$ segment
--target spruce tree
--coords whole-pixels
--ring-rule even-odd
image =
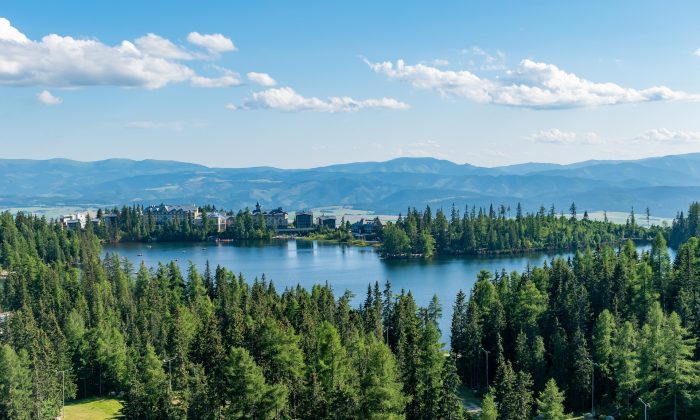
[[[551,378],[546,384],[544,389],[540,394],[537,400],[537,411],[539,416],[544,420],[562,420],[566,418],[564,411],[564,394],[557,386],[556,382]]]
[[[31,373],[28,367],[28,357],[25,351],[19,355],[8,345],[6,344],[0,347],[0,418],[13,419],[29,419],[32,414],[32,390]]]

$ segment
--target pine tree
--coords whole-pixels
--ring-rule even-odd
[[[402,391],[402,385],[399,379],[394,356],[386,345],[380,342],[375,337],[370,337],[361,354],[361,364],[359,390],[360,408],[359,417],[370,419],[397,419],[402,418],[406,401]]]
[[[564,393],[560,391],[554,379],[550,379],[546,384],[544,389],[537,400],[538,414],[544,420],[562,420],[566,418],[564,411]]]
[[[489,392],[484,396],[482,403],[482,411],[479,420],[499,420],[499,414],[496,403],[495,398],[495,391],[493,388],[489,388]]]
[[[506,360],[500,364],[497,377],[496,396],[498,403],[498,411],[501,419],[514,420],[525,420],[530,418],[533,400],[531,386],[532,388],[532,380],[530,375],[525,372],[515,372],[510,362]]]
[[[442,371],[442,387],[440,391],[439,402],[439,407],[440,418],[450,420],[462,418],[462,403],[458,393],[458,388],[461,383],[460,379],[457,373],[456,362],[457,360],[453,353],[448,357],[444,358],[444,365]]]
[[[335,405],[344,399],[345,394],[348,390],[350,373],[349,369],[346,349],[342,346],[339,335],[334,326],[327,321],[323,321],[318,327],[315,334],[315,346],[309,360],[310,379],[309,390],[310,394],[308,403],[311,404],[309,411],[319,418],[328,418],[334,415],[341,415],[344,411]]]
[[[442,344],[439,342],[440,336],[436,326],[432,321],[426,321],[422,329],[418,346],[418,350],[416,364],[416,373],[418,380],[415,396],[416,400],[412,402],[416,417],[421,418],[438,418],[440,414],[440,406],[439,402],[442,386],[442,382],[444,362],[444,356],[442,352]]]
[[[615,320],[608,310],[606,309],[601,313],[596,321],[593,331],[592,344],[592,352],[593,360],[598,364],[599,381],[597,381],[597,389],[602,390],[601,394],[607,397],[612,397],[613,377],[613,339],[617,334],[617,328]]]
[[[133,378],[130,384],[129,389],[126,395],[123,411],[128,418],[156,419],[169,417],[172,412],[172,405],[169,393],[169,388],[168,379],[164,371],[162,361],[158,358],[152,345],[148,344],[146,347],[145,352],[138,366],[138,370],[132,373]]]
[[[296,407],[299,396],[302,392],[302,380],[304,375],[305,365],[299,338],[291,329],[285,330],[270,318],[257,330],[255,344],[254,354],[268,383],[280,383],[285,385],[291,394],[292,410]]]
[[[614,338],[613,343],[614,349],[612,353],[613,359],[613,371],[615,376],[616,390],[616,405],[629,409],[630,405],[634,402],[634,396],[637,395],[639,388],[639,365],[638,342],[638,334],[635,327],[630,321],[626,321],[620,328],[618,333]]]
[[[581,330],[577,328],[570,346],[571,361],[569,365],[573,367],[573,375],[571,379],[571,392],[569,395],[572,400],[578,402],[578,409],[584,410],[591,392],[592,371],[593,367],[590,358],[585,338]]]
[[[0,418],[11,419],[29,419],[32,414],[32,390],[31,373],[28,367],[28,357],[25,351],[19,355],[8,345],[6,344],[0,347]]]
[[[660,409],[665,406],[672,405],[673,419],[686,418],[700,414],[700,406],[693,411],[692,405],[697,401],[700,390],[700,362],[692,358],[697,344],[697,338],[690,338],[686,329],[682,327],[680,317],[674,312],[667,319],[663,333],[663,363],[660,374],[659,393],[657,401]]]
[[[223,370],[223,378],[224,392],[227,402],[225,410],[227,418],[241,419],[248,418],[275,418],[285,408],[287,397],[286,387],[282,385],[268,386],[261,370],[247,351],[241,347],[232,348],[227,357]]]

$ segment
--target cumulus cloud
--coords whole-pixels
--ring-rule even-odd
[[[63,101],[61,98],[57,97],[52,94],[47,90],[43,90],[43,91],[37,94],[37,99],[41,104],[48,105],[58,105],[62,103]]]
[[[156,57],[161,57],[166,59],[185,60],[190,60],[194,58],[192,54],[187,51],[183,48],[176,45],[167,39],[152,33],[151,33],[136,39],[134,42],[137,47],[144,53]]]
[[[541,130],[533,133],[526,137],[527,140],[537,143],[556,144],[601,144],[602,140],[595,132],[588,132],[580,133],[564,131],[554,128],[553,129]]]
[[[5,18],[0,17],[0,41],[9,41],[17,43],[24,44],[31,42],[27,37],[18,30],[12,26],[9,20]]]
[[[613,83],[598,83],[583,79],[574,74],[561,70],[557,66],[526,59],[521,61],[516,69],[506,71],[503,76],[490,79],[482,78],[467,70],[456,71],[444,70],[423,64],[409,65],[402,60],[373,63],[365,60],[372,70],[391,79],[406,82],[417,89],[432,90],[444,96],[464,98],[481,103],[540,109],[586,107],[657,101],[680,100],[700,101],[700,95],[671,90],[664,86],[656,86],[644,89],[625,88]]]
[[[219,71],[222,75],[218,77],[213,77],[213,78],[201,76],[196,76],[192,78],[191,82],[193,86],[208,88],[219,88],[224,87],[237,86],[241,84],[240,74],[219,66],[213,66],[213,68]]]
[[[687,131],[671,130],[664,128],[660,128],[658,129],[654,129],[648,130],[644,133],[636,138],[637,140],[650,142],[669,143],[696,143],[700,142],[700,132],[694,131]]]
[[[39,40],[31,40],[17,29],[6,18],[0,18],[0,86],[36,86],[69,87],[102,86],[139,87],[150,89],[158,89],[170,84],[190,81],[193,86],[217,87],[232,86],[241,82],[229,73],[219,78],[207,78],[199,75],[181,61],[202,59],[211,57],[189,51],[165,38],[151,33],[131,41],[125,40],[114,46],[107,45],[95,39],[80,39],[50,33]],[[206,35],[191,33],[187,40],[214,53],[235,50],[232,41],[220,34]]]
[[[248,80],[259,85],[267,87],[275,86],[277,83],[268,73],[248,72],[247,75]]]
[[[236,51],[237,49],[231,39],[228,38],[221,34],[201,34],[197,32],[191,32],[187,38],[188,42],[208,50],[213,53],[218,53],[230,51]]]
[[[330,97],[326,99],[322,99],[315,97],[305,97],[299,94],[290,87],[280,87],[253,93],[251,97],[246,100],[242,106],[238,106],[231,104],[227,105],[227,109],[275,109],[288,112],[310,111],[334,113],[343,112],[352,112],[367,108],[378,108],[399,109],[401,110],[409,108],[408,104],[404,103],[392,98],[385,98],[358,100],[348,97]]]

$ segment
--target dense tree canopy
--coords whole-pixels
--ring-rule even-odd
[[[557,259],[521,272],[480,272],[470,294],[461,292],[456,296],[450,332],[443,331],[451,346],[444,349],[437,323],[443,311],[436,297],[425,307],[419,307],[410,291],[393,291],[390,283],[369,285],[363,304],[353,309],[349,291],[337,297],[329,284],[279,290],[264,277],[248,280],[221,267],[181,268],[174,262],[164,262],[151,269],[101,252],[99,233],[90,228],[74,231],[33,215],[0,213],[0,313],[0,418],[47,418],[60,413],[63,373],[66,399],[118,394],[125,402],[124,413],[131,418],[361,418],[458,419],[467,416],[457,392],[461,384],[483,396],[483,418],[527,419],[535,415],[555,419],[566,413],[589,412],[595,377],[595,411],[633,419],[643,409],[637,398],[654,402],[649,411],[656,417],[697,418],[700,414],[700,239],[691,236],[679,246],[671,262],[664,232],[639,229],[633,222],[614,228],[595,222],[547,214],[538,229],[553,229],[544,238],[560,237],[560,244],[576,244],[572,259]],[[539,219],[537,214],[510,219],[485,215],[442,221],[439,212],[434,217],[416,212],[385,228],[405,253],[450,250],[455,227],[484,226],[522,227]],[[650,249],[640,253],[628,238],[653,234]]]
[[[488,413],[498,411],[498,418],[530,418],[537,412],[544,418],[562,418],[565,412],[586,412],[591,410],[591,392],[598,413],[616,413],[623,418],[637,418],[642,407],[637,398],[654,402],[650,409],[651,416],[663,418],[697,418],[700,414],[700,349],[698,345],[698,303],[695,297],[700,295],[700,241],[693,237],[678,250],[675,261],[671,263],[665,240],[659,234],[649,250],[639,254],[630,241],[616,251],[606,247],[576,252],[571,260],[557,259],[521,273],[481,273],[468,299],[460,292],[455,301],[452,324],[451,349],[463,355],[457,364],[464,384],[484,390],[493,387],[484,403]],[[487,351],[491,355],[487,366],[485,356]],[[530,395],[538,395],[534,406]]]
[[[72,231],[37,217],[0,215],[0,268],[7,274],[0,297],[0,312],[10,315],[0,327],[0,418],[45,418],[57,415],[61,406],[61,372],[65,372],[66,398],[119,395],[125,400],[124,413],[131,418],[383,418],[434,418],[449,413],[450,418],[461,418],[463,414],[457,393],[459,382],[454,361],[441,346],[437,323],[439,304],[435,299],[430,308],[418,308],[410,292],[394,293],[388,283],[382,292],[378,283],[370,286],[365,304],[351,309],[348,292],[337,299],[329,286],[314,286],[310,291],[299,287],[278,291],[264,276],[251,282],[220,267],[199,272],[193,265],[184,274],[176,263],[161,264],[154,269],[136,267],[112,254],[100,258],[99,240],[91,229]]]
[[[519,204],[513,213],[509,207],[502,205],[496,209],[492,206],[488,209],[466,208],[463,214],[453,206],[448,216],[441,208],[434,213],[429,206],[422,212],[412,208],[395,223],[385,225],[381,236],[383,244],[382,251],[386,257],[422,256],[428,258],[435,255],[511,253],[538,250],[570,250],[592,248],[602,245],[616,246],[624,243],[626,239],[645,240],[653,238],[657,232],[667,232],[664,228],[657,226],[646,228],[639,226],[632,211],[624,226],[607,221],[592,221],[585,212],[583,217],[577,216],[576,206],[572,203],[569,215],[558,214],[553,206],[548,212],[543,206],[535,213],[524,213]]]

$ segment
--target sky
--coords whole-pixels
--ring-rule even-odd
[[[631,159],[700,151],[700,25],[700,2],[595,1],[575,2],[535,1],[442,2],[408,1],[201,2],[85,1],[43,2],[25,0],[4,2],[0,10],[0,158],[68,158],[86,161],[113,158],[181,160],[219,167],[274,166],[284,168],[302,168],[357,161],[378,161],[401,157],[432,157],[481,166],[495,166],[527,162],[568,163],[591,159]]]

